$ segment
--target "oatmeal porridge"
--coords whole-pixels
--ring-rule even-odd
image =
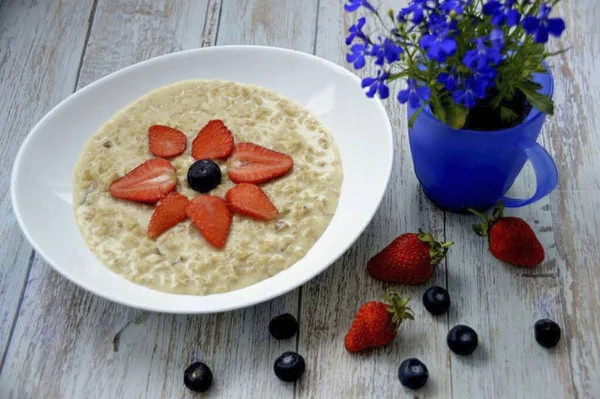
[[[253,284],[287,269],[303,257],[325,231],[337,208],[343,175],[340,158],[331,134],[319,119],[304,107],[269,90],[255,86],[223,81],[191,80],[173,84],[148,93],[119,112],[88,140],[74,172],[74,210],[78,226],[89,248],[106,267],[135,283],[165,292],[199,295],[227,292]],[[226,244],[220,250],[211,245],[189,218],[177,224],[154,239],[148,238],[148,225],[155,209],[154,205],[115,198],[108,192],[112,183],[148,160],[156,158],[149,150],[148,131],[151,125],[167,125],[187,135],[187,148],[183,154],[168,159],[177,174],[176,191],[192,200],[202,194],[191,189],[186,178],[189,167],[197,161],[191,156],[191,143],[203,126],[215,119],[221,120],[231,132],[235,143],[250,142],[287,155],[293,159],[293,168],[284,175],[259,185],[278,211],[278,217],[264,222],[234,212]],[[208,193],[223,198],[236,184],[228,178],[226,158],[214,161],[222,170],[222,182]]]

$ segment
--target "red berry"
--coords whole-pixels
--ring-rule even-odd
[[[266,182],[286,174],[293,166],[293,159],[289,156],[252,143],[241,143],[236,145],[227,164],[227,171],[230,179],[236,183],[249,183],[258,184]]]
[[[137,167],[127,174],[113,182],[109,187],[109,191],[112,196],[117,198],[152,204],[158,202],[162,197],[175,190],[177,179],[175,170],[169,161],[161,158],[156,158],[145,162]]]

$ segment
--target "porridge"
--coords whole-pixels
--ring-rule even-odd
[[[73,191],[76,222],[89,248],[106,267],[135,283],[165,292],[199,295],[227,292],[253,284],[285,270],[302,258],[321,236],[332,219],[338,203],[342,180],[342,166],[333,138],[325,126],[307,109],[267,89],[233,82],[205,80],[189,80],[162,87],[143,96],[119,112],[88,140],[75,169]],[[214,121],[219,121],[218,134],[225,132],[232,138],[233,154],[209,156],[210,162],[221,182],[206,192],[191,189],[188,174],[200,162],[196,156],[196,138],[209,137],[204,128],[214,127]],[[138,199],[124,195],[116,189],[136,187],[136,195],[147,195],[146,186],[169,185],[166,189],[182,203],[183,217],[166,230],[154,235],[149,227],[156,214],[172,215],[175,208],[162,212],[168,202],[166,196]],[[249,162],[237,154],[258,148],[262,152],[256,156],[272,156],[284,163],[285,171],[279,164],[252,170],[269,171],[280,168],[274,178],[249,180],[245,168]],[[181,154],[163,159],[156,157],[160,152],[149,146],[151,126],[168,126],[164,134],[175,132],[173,137],[181,139]],[[217,245],[201,224],[212,212],[228,213],[227,239]],[[253,189],[261,196],[260,205],[272,204],[266,217],[243,212],[231,204],[238,198],[242,209]],[[167,175],[154,176],[141,184],[134,180],[152,167],[153,172],[164,165]],[[201,215],[184,204],[201,202],[208,197],[224,207],[203,206]],[[247,186],[253,187],[238,196],[233,195]],[[199,165],[199,174],[207,171]],[[172,140],[166,148],[173,150]]]

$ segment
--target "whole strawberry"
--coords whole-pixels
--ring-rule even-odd
[[[419,285],[424,283],[432,276],[434,269],[434,265],[438,264],[445,256],[449,247],[454,244],[452,242],[438,243],[432,235],[419,231],[419,233],[406,233],[399,236],[368,262],[367,269],[372,278],[383,281],[412,285]]]
[[[403,298],[394,291],[384,297],[386,303],[377,301],[368,302],[361,306],[345,338],[345,347],[348,351],[353,353],[362,351],[371,348],[385,346],[391,342],[396,338],[398,328],[404,319],[414,320],[414,316],[411,309],[407,306],[409,299]]]
[[[485,221],[481,224],[477,224],[473,225],[474,231],[479,235],[488,237],[490,251],[495,258],[515,266],[526,267],[535,267],[544,261],[545,255],[544,249],[530,226],[520,217],[503,217],[504,205],[500,202],[494,210],[491,218],[478,212],[470,211],[480,217]]]

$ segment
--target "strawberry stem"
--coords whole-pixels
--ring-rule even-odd
[[[405,298],[400,295],[397,291],[390,291],[388,294],[384,295],[384,299],[388,305],[387,309],[392,315],[392,321],[398,328],[403,320],[414,320],[414,314],[412,310],[408,305],[410,298]]]
[[[469,208],[468,211],[482,219],[484,223],[478,224],[473,224],[472,227],[475,233],[481,236],[487,236],[489,232],[490,227],[498,220],[503,217],[504,209],[504,204],[500,201],[497,202],[499,203],[495,206],[491,217],[489,217],[485,214],[478,212],[473,209]]]
[[[451,246],[455,243],[453,241],[449,241],[442,243],[437,242],[435,238],[430,233],[425,233],[420,229],[418,236],[419,240],[425,243],[429,244],[430,248],[429,255],[430,253],[431,264],[434,265],[438,264],[445,257],[450,246]]]

